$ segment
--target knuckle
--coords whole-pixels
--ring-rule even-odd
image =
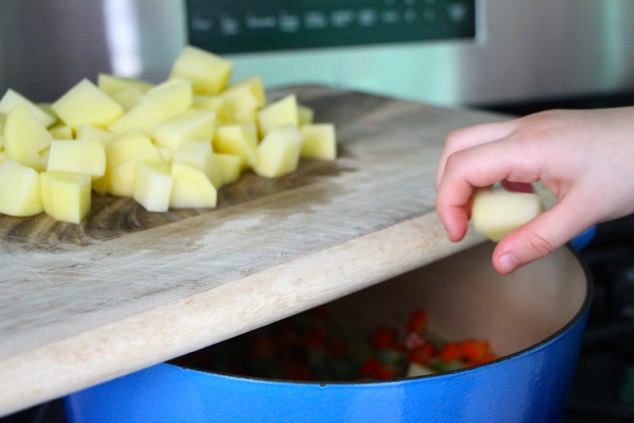
[[[553,244],[550,240],[543,236],[539,234],[535,233],[529,233],[526,237],[526,242],[530,250],[536,258],[541,258],[546,256],[551,253],[555,250],[557,246]]]

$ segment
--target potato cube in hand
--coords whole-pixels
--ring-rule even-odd
[[[496,243],[509,233],[539,215],[545,209],[538,195],[534,193],[513,192],[502,189],[496,189],[482,188],[477,191],[473,199],[471,218],[474,229]]]

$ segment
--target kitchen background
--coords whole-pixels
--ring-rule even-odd
[[[578,0],[571,2],[540,0],[279,0],[244,2],[193,0],[0,0],[0,93],[11,87],[35,101],[52,101],[85,76],[95,81],[100,71],[158,82],[166,77],[172,62],[185,44],[195,44],[221,54],[235,61],[235,79],[258,74],[269,88],[289,84],[322,83],[452,107],[473,107],[519,115],[554,107],[584,108],[629,105],[634,103],[634,5],[631,0]],[[634,220],[628,217],[599,226],[593,240],[581,253],[596,281],[596,296],[566,422],[611,422],[634,421]],[[7,417],[6,421],[54,421],[58,407],[54,404]]]

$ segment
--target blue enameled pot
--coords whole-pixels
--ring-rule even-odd
[[[498,276],[490,266],[491,244],[484,244],[333,302],[330,306],[337,316],[352,325],[376,326],[421,306],[427,310],[432,329],[448,338],[461,339],[472,337],[490,339],[493,350],[503,357],[487,364],[442,374],[384,382],[352,383],[304,383],[236,377],[183,368],[170,364],[161,364],[70,395],[65,400],[68,422],[77,422],[345,422],[486,422],[517,423],[560,422],[575,369],[581,340],[589,310],[592,288],[587,271],[570,249],[565,248],[506,277]]]

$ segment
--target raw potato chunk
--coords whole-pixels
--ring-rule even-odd
[[[42,202],[45,213],[50,216],[59,221],[74,223],[79,223],[89,213],[91,202],[91,177],[87,174],[59,172],[44,172],[40,174]]]
[[[265,135],[273,128],[290,124],[293,125],[298,126],[299,122],[299,116],[297,100],[295,94],[291,94],[283,98],[260,109],[257,116],[261,136]]]
[[[39,122],[45,127],[49,127],[55,123],[57,119],[53,116],[32,102],[22,95],[12,89],[8,89],[0,101],[0,113],[8,115],[13,108],[19,104],[26,103],[31,111],[36,117]]]
[[[221,181],[221,186],[223,186],[237,181],[241,174],[244,164],[244,159],[237,155],[232,154],[214,153]]]
[[[502,189],[492,189],[486,188],[478,190],[474,197],[471,217],[474,229],[496,243],[513,230],[523,225],[540,214],[545,209],[538,195],[533,193],[527,193],[513,192]]]
[[[4,129],[7,117],[5,113],[0,113],[0,150],[1,152],[4,148]]]
[[[433,370],[426,366],[424,366],[415,362],[410,362],[407,370],[406,377],[410,378],[413,377],[417,377],[422,376],[431,375],[435,373]]]
[[[173,179],[171,175],[171,168],[169,164],[163,163],[155,163],[137,162],[133,198],[143,206],[147,210],[151,212],[164,212],[168,211]]]
[[[314,111],[310,108],[306,106],[298,105],[298,122],[300,127],[304,125],[313,124],[314,122]]]
[[[88,124],[103,128],[106,127],[119,118],[125,113],[123,107],[87,79],[83,79],[65,94],[52,104],[52,108],[59,117],[65,124],[74,128],[83,124]]]
[[[265,105],[266,101],[266,96],[263,84],[261,78],[258,76],[254,76],[235,83],[226,88],[221,95],[224,100],[223,108],[234,111],[239,110],[255,110]]]
[[[52,135],[46,129],[37,118],[27,103],[22,103],[11,110],[6,120],[4,132],[4,147],[8,157],[17,161],[38,171],[42,171],[46,169],[46,151],[53,139]]]
[[[107,159],[106,172],[107,181],[105,181],[107,192],[115,196],[128,197],[132,197],[134,193],[135,178],[136,172],[136,162],[142,162],[162,163],[162,159],[156,147],[146,135],[140,131],[131,131],[114,138],[106,144],[106,155]]]
[[[122,106],[125,112],[127,112],[135,107],[140,103],[141,99],[145,93],[138,87],[134,86],[130,86],[117,91],[110,96],[118,103]]]
[[[134,129],[139,129],[149,134],[154,126],[158,123],[184,112],[191,107],[193,98],[192,86],[190,81],[174,79],[156,86],[150,90],[141,98],[139,103],[119,119],[111,124],[107,129],[113,132],[122,133]]]
[[[213,143],[214,152],[237,155],[243,158],[246,165],[253,167],[257,161],[257,151],[258,143],[257,126],[254,124],[237,124],[233,125],[222,125],[218,127]]]
[[[54,139],[58,139],[67,140],[73,139],[73,130],[71,127],[63,125],[56,125],[47,129],[51,135]]]
[[[97,86],[104,92],[109,95],[116,93],[128,88],[133,87],[144,93],[146,92],[154,86],[153,84],[139,79],[120,77],[111,74],[103,73],[99,73],[97,80]]]
[[[95,139],[104,142],[104,143],[115,136],[115,134],[101,128],[96,127],[91,125],[80,125],[76,130],[76,139]]]
[[[223,107],[224,101],[222,97],[218,95],[214,95],[194,94],[193,98],[192,107],[198,109],[212,111],[217,112]]]
[[[94,178],[104,176],[106,167],[106,158],[105,147],[101,141],[94,139],[88,140],[55,140],[51,143],[48,162],[47,171],[85,173],[90,175]]]
[[[217,191],[211,182],[203,172],[191,166],[182,163],[174,162],[172,168],[173,185],[170,197],[170,208],[212,208],[216,206],[217,198]]]
[[[40,188],[40,177],[38,172],[11,159],[8,159],[0,164],[0,206],[0,213],[13,216],[30,216],[38,214],[43,211]]]
[[[293,125],[288,125],[274,128],[267,134],[258,147],[258,158],[257,163],[254,169],[258,175],[270,178],[278,177],[296,170],[299,161],[302,142],[302,135],[298,129]]]
[[[308,158],[326,160],[335,160],[337,155],[336,148],[336,144],[335,129],[333,124],[309,124],[301,127],[300,130],[303,136],[301,152],[301,157]]]
[[[188,111],[159,123],[153,128],[152,132],[156,145],[175,151],[184,140],[204,140],[210,143],[215,133],[216,117],[216,112],[202,110],[190,109]]]
[[[173,162],[177,162],[186,164],[201,170],[213,184],[215,188],[219,188],[221,184],[220,176],[211,146],[211,143],[207,141],[189,140],[185,140],[180,145],[173,153]]]
[[[232,63],[212,53],[193,46],[186,46],[181,53],[176,59],[172,67],[170,74],[170,78],[182,78],[192,81],[194,92],[200,94],[207,94],[214,95],[220,93],[226,86],[231,76],[233,67]]]

